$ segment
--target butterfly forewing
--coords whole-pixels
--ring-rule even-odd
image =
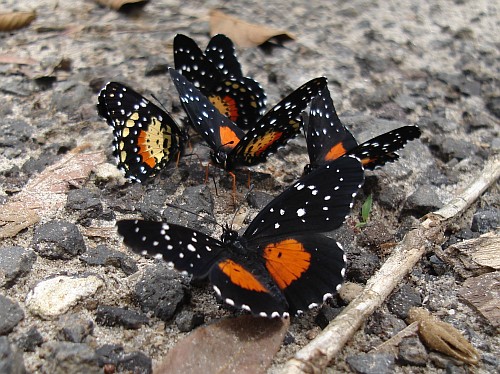
[[[224,76],[243,77],[241,66],[237,59],[234,45],[228,37],[222,34],[217,34],[211,38],[205,50],[205,55],[217,68]]]
[[[148,178],[153,176],[164,167],[182,151],[186,137],[181,129],[177,125],[170,115],[130,88],[116,82],[110,82],[100,91],[97,107],[99,115],[104,118],[113,129],[114,138],[113,143],[113,153],[118,161],[118,168],[124,171],[127,178],[138,181],[143,182]]]
[[[243,236],[252,246],[261,241],[269,240],[270,238],[311,233],[332,231],[341,225],[350,211],[353,199],[364,180],[364,172],[359,159],[352,157],[343,157],[319,168],[301,178],[268,204],[253,220],[246,230]]]
[[[177,270],[185,271],[197,278],[203,278],[207,276],[212,266],[224,256],[224,250],[220,241],[195,230],[174,224],[139,220],[122,220],[117,222],[118,232],[124,239],[124,243],[137,253],[161,258],[166,261],[172,263]]]

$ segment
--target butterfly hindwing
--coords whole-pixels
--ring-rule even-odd
[[[266,241],[274,237],[331,231],[341,226],[351,209],[353,199],[364,180],[364,172],[359,159],[352,157],[343,157],[320,167],[299,179],[263,208],[250,224],[243,235],[250,245],[255,245],[254,242]]]
[[[114,138],[113,143],[113,152],[118,162],[118,168],[124,171],[127,178],[142,182],[151,177],[161,170],[183,150],[183,144],[186,140],[186,136],[170,115],[127,86],[116,82],[110,82],[100,91],[97,107],[99,115],[104,118],[113,129]]]
[[[224,76],[243,77],[241,66],[237,59],[234,45],[230,38],[222,34],[217,34],[211,38],[205,50],[205,55],[217,68]]]
[[[122,220],[117,222],[118,228],[118,233],[124,237],[124,243],[128,246],[135,252],[141,254],[145,254],[156,257],[160,257],[167,262],[171,262],[176,269],[181,271],[185,271],[197,278],[205,278],[214,264],[222,258],[224,250],[220,241],[198,231],[185,227],[169,223],[138,220]]]

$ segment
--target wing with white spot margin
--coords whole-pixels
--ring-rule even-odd
[[[156,222],[140,220],[122,220],[117,222],[118,229],[118,233],[123,236],[125,244],[135,252],[144,255],[148,255],[160,258],[172,264],[178,270],[192,274],[194,278],[205,278],[214,264],[222,259],[224,250],[220,241],[195,230],[185,227],[173,224],[162,222]]]

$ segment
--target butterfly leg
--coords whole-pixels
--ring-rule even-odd
[[[233,172],[229,172],[229,174],[232,178],[232,191],[233,205],[236,206],[236,176]]]
[[[250,190],[251,184],[251,171],[249,170],[247,170],[247,188],[249,188]]]

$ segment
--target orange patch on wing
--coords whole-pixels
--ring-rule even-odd
[[[221,262],[218,265],[221,271],[227,276],[228,276],[232,283],[236,284],[242,288],[252,291],[263,292],[269,292],[251,273],[235,262],[229,259]]]
[[[268,131],[263,137],[259,139],[255,147],[256,148],[255,152],[254,152],[256,156],[260,156],[263,152],[271,146],[278,140],[280,139],[283,134],[283,132],[272,131]]]
[[[217,95],[213,95],[209,97],[209,99],[219,112],[224,115],[230,119],[234,122],[239,118],[239,114],[236,102],[233,98],[227,95],[223,98]]]
[[[311,254],[307,252],[301,243],[293,239],[287,239],[279,242],[268,244],[264,249],[264,253],[263,255],[266,260],[266,268],[280,289],[283,290],[287,287],[294,281],[298,279],[309,269],[310,265]]]
[[[330,149],[330,150],[325,157],[325,161],[332,161],[337,159],[344,155],[347,151],[344,147],[342,143],[338,143]]]
[[[151,148],[151,147],[148,143],[148,135],[145,130],[141,130],[138,137],[137,142],[139,148],[139,152],[138,153],[141,157],[144,163],[146,163],[149,167],[154,168],[157,163],[156,159],[153,155]]]
[[[360,160],[363,166],[364,166],[371,163],[376,161],[376,158],[371,158],[367,157],[369,158],[364,158]]]
[[[240,140],[234,131],[230,128],[226,126],[221,126],[219,131],[220,131],[221,144],[227,147],[232,149],[233,148],[238,144]]]

